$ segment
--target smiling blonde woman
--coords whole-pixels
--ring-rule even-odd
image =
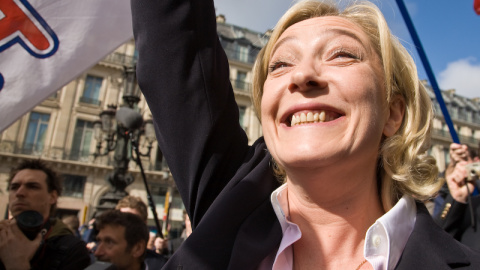
[[[436,180],[437,170],[434,160],[426,156],[432,116],[430,101],[418,79],[415,66],[410,56],[390,32],[384,18],[376,6],[368,2],[354,2],[341,11],[334,2],[308,0],[297,3],[280,19],[268,43],[258,56],[254,71],[253,101],[265,135],[250,146],[238,122],[238,112],[229,78],[228,62],[217,36],[213,1],[190,1],[168,0],[149,2],[132,0],[134,33],[139,55],[137,72],[140,86],[145,95],[155,120],[159,145],[166,158],[192,222],[193,232],[167,264],[167,269],[331,269],[447,269],[452,266],[473,269],[480,266],[480,255],[455,241],[436,226],[421,201],[432,196],[443,184]]]

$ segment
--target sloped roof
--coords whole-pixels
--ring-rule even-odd
[[[267,43],[268,39],[263,33],[258,32],[226,23],[217,22],[217,32],[219,36],[231,40],[240,40],[244,42],[248,41],[249,44],[256,47],[261,48]]]

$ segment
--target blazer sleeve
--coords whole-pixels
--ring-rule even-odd
[[[444,201],[443,205],[440,209],[439,213],[434,217],[435,222],[447,232],[455,237],[463,227],[462,223],[464,219],[465,214],[467,214],[468,209],[468,204],[461,203],[454,200],[450,193],[448,193]]]
[[[242,163],[249,148],[246,134],[240,126],[238,111],[230,81],[228,60],[217,37],[214,5],[212,0],[131,0],[134,36],[138,52],[137,73],[138,82],[153,115],[158,143],[166,159],[192,222],[192,226],[196,226],[208,208],[235,173]]]

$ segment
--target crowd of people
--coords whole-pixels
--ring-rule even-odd
[[[61,219],[55,218],[57,200],[61,193],[62,188],[60,176],[42,160],[25,160],[16,167],[12,169],[9,180],[9,211],[13,218],[0,221],[0,269],[53,269],[66,269],[70,270],[81,269],[161,269],[173,251],[171,242],[176,244],[175,249],[192,232],[187,219],[185,233],[178,239],[163,239],[151,233],[147,225],[148,212],[147,207],[140,197],[127,196],[120,200],[115,209],[97,215],[85,226],[80,227],[78,216],[67,215]]]
[[[22,212],[33,210],[41,214],[43,226],[37,236],[32,240],[25,237],[19,230],[15,219],[0,222],[0,253],[1,269],[87,269],[97,264],[105,267],[93,269],[161,269],[173,253],[192,232],[189,219],[185,212],[185,229],[179,239],[167,240],[150,233],[146,225],[148,214],[147,206],[139,197],[127,196],[118,202],[115,210],[108,211],[91,220],[83,231],[80,227],[78,216],[66,216],[60,220],[52,217],[56,207],[56,201],[61,191],[61,182],[56,172],[39,160],[27,160],[12,170],[9,182],[10,208],[12,216],[17,216]],[[446,179],[444,187],[435,198],[436,206],[433,215],[437,223],[457,240],[475,249],[480,251],[476,219],[480,215],[478,184],[473,180],[478,180],[478,172],[466,170],[467,166],[480,161],[477,149],[471,149],[466,146],[453,143],[450,147],[450,161],[445,172],[439,176]],[[469,202],[473,206],[473,214],[469,209]]]
[[[305,0],[293,5],[278,22],[265,46],[259,54],[253,70],[253,102],[265,135],[250,145],[238,121],[238,110],[230,83],[228,61],[217,36],[214,4],[212,0],[187,1],[183,0],[144,1],[132,0],[133,27],[138,55],[138,81],[153,114],[159,146],[166,158],[185,206],[185,232],[178,241],[167,240],[150,233],[147,225],[148,209],[139,197],[128,196],[119,201],[116,208],[96,215],[79,234],[78,221],[73,218],[56,219],[54,213],[62,188],[58,175],[41,160],[27,160],[12,170],[9,180],[9,210],[13,218],[0,222],[0,269],[315,269],[480,269],[480,249],[477,218],[480,214],[480,200],[478,195],[478,174],[471,165],[479,163],[478,150],[459,144],[450,144],[450,162],[444,174],[439,175],[435,160],[426,154],[433,116],[431,101],[419,79],[411,56],[391,33],[380,10],[373,3],[356,1],[342,9],[332,1]],[[26,212],[31,220],[39,212],[38,226],[25,229],[21,222]],[[435,198],[436,206],[433,214],[429,213],[423,202]]]

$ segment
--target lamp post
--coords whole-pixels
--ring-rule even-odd
[[[108,105],[106,110],[100,112],[100,119],[94,123],[94,132],[97,145],[94,157],[105,156],[114,150],[113,168],[113,172],[108,174],[105,178],[110,187],[106,193],[102,195],[97,206],[97,213],[114,208],[120,199],[127,195],[126,187],[135,181],[133,177],[128,171],[129,161],[135,157],[132,154],[132,145],[130,139],[133,139],[138,142],[143,135],[148,144],[146,153],[137,153],[142,156],[149,156],[155,139],[155,135],[152,120],[143,121],[142,116],[134,110],[140,99],[140,91],[137,82],[135,71],[135,66],[131,67],[124,67],[123,78],[124,76],[123,97],[124,103],[117,111],[117,106],[112,105]],[[137,119],[134,128],[128,122],[132,118]],[[121,115],[117,112],[122,111]]]

